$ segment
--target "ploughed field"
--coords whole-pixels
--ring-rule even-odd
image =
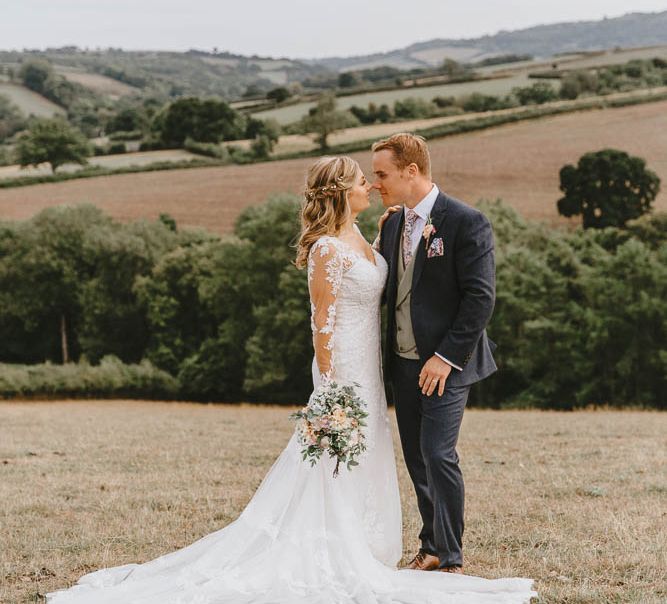
[[[445,191],[472,204],[481,198],[501,198],[527,218],[552,223],[580,223],[579,219],[567,220],[557,214],[556,202],[559,197],[559,170],[567,163],[575,163],[583,153],[609,147],[617,148],[646,159],[648,166],[660,176],[663,186],[655,204],[656,210],[667,210],[667,102],[663,101],[613,109],[586,111],[522,122],[430,141],[434,180]],[[0,189],[0,219],[25,219],[46,207],[58,204],[94,203],[115,218],[126,221],[143,217],[155,220],[163,211],[171,214],[181,226],[200,226],[221,234],[230,232],[236,218],[244,207],[261,203],[273,192],[300,192],[312,157],[275,162],[115,175],[5,189]],[[370,151],[352,154],[370,176]]]

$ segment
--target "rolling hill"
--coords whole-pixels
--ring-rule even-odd
[[[493,35],[469,39],[437,39],[413,44],[405,48],[383,53],[343,58],[339,57],[308,60],[310,64],[323,66],[336,71],[345,71],[370,68],[387,65],[402,69],[419,68],[430,68],[441,64],[446,57],[461,62],[476,62],[492,56],[508,54],[529,54],[543,59],[560,53],[571,53],[620,47],[624,48],[667,44],[667,11],[656,13],[631,13],[618,18],[544,25],[513,31],[501,31]]]
[[[345,58],[335,57],[317,60],[252,56],[248,57],[214,49],[210,51],[192,50],[185,52],[152,51],[126,51],[120,48],[82,49],[74,46],[18,51],[0,51],[0,74],[18,70],[22,61],[39,58],[48,60],[58,72],[71,81],[82,84],[98,94],[115,98],[134,93],[147,94],[173,98],[186,95],[206,96],[215,95],[230,100],[238,99],[250,91],[260,96],[271,88],[334,75],[338,72],[388,65],[403,69],[422,68],[430,69],[441,64],[445,58],[472,63],[495,56],[510,54],[528,54],[538,58],[546,58],[561,53],[574,53],[618,47],[628,48],[667,44],[667,11],[656,13],[634,13],[611,19],[545,25],[514,31],[501,31],[493,35],[470,39],[438,39],[417,43],[391,52]]]
[[[527,218],[554,224],[579,224],[579,220],[570,221],[558,215],[555,202],[561,195],[559,188],[559,169],[567,163],[575,163],[583,153],[607,147],[618,148],[646,159],[648,167],[658,174],[663,183],[667,182],[667,157],[664,133],[667,129],[667,100],[628,107],[575,113],[523,122],[430,141],[434,180],[449,193],[473,204],[480,198],[494,199],[500,197]],[[62,204],[94,203],[115,218],[126,221],[141,218],[156,219],[161,212],[169,212],[181,226],[199,226],[221,234],[231,232],[234,222],[243,208],[263,202],[272,192],[301,192],[307,168],[314,158],[303,158],[276,162],[114,175],[0,190],[0,220],[26,219],[46,207]],[[351,154],[370,175],[370,151]],[[667,193],[663,191],[656,200],[655,208],[664,212],[667,208]]]

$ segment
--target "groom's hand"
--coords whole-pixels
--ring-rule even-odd
[[[419,375],[419,386],[424,395],[431,396],[437,386],[439,397],[444,394],[446,380],[450,373],[452,368],[448,363],[444,361],[436,355],[433,355],[424,365]]]

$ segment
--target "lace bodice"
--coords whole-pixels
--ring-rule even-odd
[[[362,362],[377,372],[380,311],[380,301],[387,274],[387,266],[383,257],[373,249],[375,263],[337,237],[325,236],[317,240],[310,250],[308,261],[308,279],[311,307],[311,325],[316,364],[319,371],[319,379],[334,379],[338,381],[351,381],[359,371],[353,365]],[[372,370],[362,374],[367,379]]]

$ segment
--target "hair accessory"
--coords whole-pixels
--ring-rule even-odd
[[[317,195],[331,191],[342,190],[346,188],[343,185],[343,176],[337,176],[334,181],[329,184],[319,187],[307,189],[305,193],[306,198],[310,200],[314,199]]]

